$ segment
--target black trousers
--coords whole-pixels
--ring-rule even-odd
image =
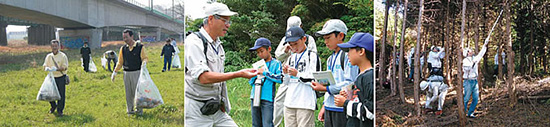
[[[324,117],[325,119],[325,127],[345,127],[347,122],[346,114],[343,112],[341,112],[329,111],[325,109]]]
[[[65,85],[66,87],[65,78],[67,76],[62,76],[60,77],[56,77],[55,80],[59,93],[61,97],[61,99],[56,101],[52,101],[50,102],[51,108],[56,108],[58,113],[63,113],[63,112],[65,105]]]
[[[83,57],[83,61],[84,71],[88,72],[89,70],[89,63],[90,61],[89,57]]]
[[[112,72],[112,70],[116,69],[115,68],[117,63],[117,60],[116,59],[108,58],[107,57],[108,69],[108,70]],[[112,69],[111,68],[111,62],[112,60],[114,65],[112,67],[114,68]]]

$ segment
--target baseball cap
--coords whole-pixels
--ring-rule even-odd
[[[287,23],[287,30],[291,28],[292,27],[300,27],[300,26],[302,23],[300,17],[296,16],[292,16],[288,18]]]
[[[237,15],[239,13],[234,12],[229,10],[228,6],[222,3],[214,2],[214,3],[207,5],[206,4],[205,10],[205,14],[208,16],[212,15],[229,16]]]
[[[321,36],[329,34],[336,31],[340,32],[344,32],[342,33],[347,34],[347,31],[348,29],[345,23],[342,21],[338,19],[331,19],[326,22],[323,27],[322,30],[315,33],[315,36]]]
[[[261,37],[263,38],[258,38],[255,42],[255,43],[254,47],[250,48],[249,51],[254,51],[261,47],[271,46],[271,42],[266,38]]]
[[[353,35],[349,41],[345,43],[340,44],[336,44],[341,48],[346,48],[361,47],[371,52],[375,52],[373,51],[374,49],[374,39],[372,35],[368,33],[356,32],[358,33],[353,34]]]
[[[294,42],[305,36],[305,33],[302,28],[298,27],[292,27],[288,29],[285,35],[286,35],[285,38],[285,45],[286,43],[287,42]]]

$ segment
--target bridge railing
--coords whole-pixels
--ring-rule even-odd
[[[184,22],[175,18],[175,17],[170,16],[167,14],[163,13],[163,12],[153,8],[152,6],[148,6],[141,3],[135,0],[123,0],[126,2],[133,4],[142,8],[146,10],[152,11],[154,13],[161,16],[172,20],[176,22],[181,23],[183,24]]]

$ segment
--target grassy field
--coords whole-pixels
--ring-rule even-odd
[[[42,66],[45,57],[50,49],[42,49],[31,52],[0,53],[0,80],[3,84],[3,91],[0,95],[0,99],[3,100],[0,104],[0,126],[183,126],[183,93],[184,73],[183,69],[174,69],[169,72],[161,72],[163,61],[159,56],[162,46],[161,43],[146,45],[149,60],[147,67],[150,72],[151,77],[159,89],[164,100],[165,104],[152,109],[145,109],[143,116],[127,116],[126,111],[126,105],[123,78],[123,73],[118,74],[114,83],[110,81],[110,77],[111,73],[105,70],[101,67],[100,58],[105,50],[114,50],[119,49],[120,45],[106,47],[99,49],[92,49],[92,56],[98,70],[96,73],[87,73],[83,71],[80,60],[79,50],[63,50],[69,56],[69,69],[68,73],[71,77],[72,81],[66,88],[66,105],[64,111],[65,116],[61,117],[56,117],[52,114],[47,113],[50,107],[48,102],[35,100],[37,93],[47,73]],[[183,59],[183,53],[179,57]]]
[[[240,78],[236,79],[230,80],[227,82],[228,86],[228,91],[231,104],[232,108],[230,115],[234,120],[237,124],[238,126],[243,127],[251,127],[252,125],[251,106],[250,94],[250,90],[253,88],[248,84],[248,79]],[[324,126],[323,122],[317,120],[317,115],[319,111],[320,110],[316,110],[315,113],[315,123],[316,127],[322,127]],[[319,108],[322,104],[323,98],[319,98],[317,101]],[[278,89],[278,84],[277,87]]]

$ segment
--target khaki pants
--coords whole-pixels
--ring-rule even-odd
[[[229,115],[219,110],[215,113],[211,115],[203,115],[200,110],[200,109],[204,104],[205,103],[201,102],[185,97],[184,103],[185,107],[184,111],[185,117],[185,126],[188,127],[237,127],[237,125]]]
[[[305,109],[291,108],[285,107],[284,111],[285,115],[284,117],[285,123],[285,127],[313,127],[315,126],[314,117],[314,110]]]
[[[278,87],[274,102],[273,120],[274,126],[277,127],[280,125],[281,125],[283,119],[284,113],[284,108],[285,108],[284,104],[284,100],[286,95],[287,85],[282,84]]]
[[[127,112],[129,113],[134,111],[134,107],[135,93],[137,85],[140,75],[140,71],[124,71],[124,80],[126,97],[127,107]],[[138,110],[140,110],[139,108]]]

